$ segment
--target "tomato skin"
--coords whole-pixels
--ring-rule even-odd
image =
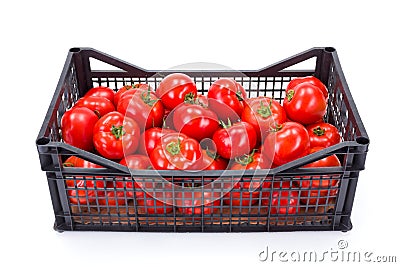
[[[96,196],[100,197],[104,195],[103,189],[105,188],[106,182],[99,177],[95,177],[94,179],[83,180],[82,177],[77,177],[76,176],[77,180],[70,179],[66,179],[67,194],[68,194],[70,202],[73,204],[85,204],[92,203],[96,200]],[[98,165],[75,156],[71,156],[63,163],[64,167],[87,168],[102,168],[102,166]],[[90,189],[96,189],[97,190],[87,190]],[[100,178],[97,180],[96,182],[96,178]]]
[[[327,105],[326,99],[323,94],[319,88],[309,83],[302,83],[289,90],[284,100],[283,105],[287,115],[292,121],[295,121],[305,125],[311,124],[320,121],[326,113]]]
[[[299,77],[294,79],[290,81],[287,87],[286,92],[294,88],[299,84],[304,83],[310,83],[319,88],[323,94],[326,100],[328,97],[328,90],[326,86],[317,78],[313,76],[307,76],[305,77]]]
[[[341,142],[341,139],[340,134],[337,128],[333,125],[328,123],[322,122],[309,125],[306,128],[308,132],[310,139],[310,146],[313,147],[328,147],[337,144]]]
[[[210,87],[208,93],[208,100],[209,108],[215,112],[221,120],[225,121],[229,119],[232,121],[237,121],[240,117],[242,113],[245,106],[244,100],[248,98],[244,89],[240,84],[233,80],[225,78],[221,78],[213,83]]]
[[[286,113],[284,109],[279,102],[275,100],[268,97],[259,97],[251,99],[247,101],[248,105],[245,106],[240,120],[250,123],[255,129],[257,133],[257,139],[259,144],[264,139],[267,132],[273,127],[277,124],[281,124],[287,121]]]
[[[224,170],[226,169],[228,165],[228,161],[220,156],[214,152],[206,149],[204,149],[202,150],[203,156],[203,164],[201,168],[199,169],[204,170]]]
[[[93,140],[96,150],[103,156],[109,159],[122,159],[126,155],[133,154],[137,149],[139,141],[140,130],[138,124],[133,120],[127,117],[125,117],[120,113],[116,111],[109,113],[101,118],[95,125],[93,131],[94,133]]]
[[[62,137],[64,142],[71,145],[84,150],[88,151],[92,151],[94,147],[93,144],[93,129],[98,120],[98,118],[95,113],[91,110],[85,107],[76,107],[78,108],[73,108],[65,112],[61,119],[61,123]]]
[[[139,153],[143,155],[147,155],[147,156],[151,155],[154,149],[160,142],[162,136],[167,134],[170,133],[175,133],[176,131],[170,129],[157,127],[156,127],[146,130],[140,137],[138,152]]]
[[[298,186],[304,189],[311,189],[309,190],[302,190],[300,194],[302,197],[301,202],[306,204],[308,199],[308,204],[314,205],[318,202],[319,204],[323,204],[327,202],[328,196],[333,196],[337,194],[337,189],[320,189],[338,186],[339,180],[335,179],[331,179],[329,175],[323,175],[322,178],[324,179],[320,179],[321,176],[302,176],[300,181],[297,181]],[[304,166],[303,168],[308,168],[331,167],[340,167],[341,163],[336,155],[331,155],[329,156],[311,163]],[[310,150],[310,154],[314,153],[325,148],[323,147],[314,147]],[[333,175],[333,177],[337,176],[338,179],[339,177],[338,175]]]
[[[219,127],[219,123],[217,115],[209,109],[197,104],[189,104],[183,103],[177,107],[174,111],[173,116],[174,127],[177,131],[185,134],[190,137],[200,141],[206,138],[211,138],[214,133]]]
[[[115,111],[115,107],[114,107],[113,103],[106,98],[97,96],[87,96],[81,98],[75,103],[74,108],[79,107],[86,107],[93,111],[99,117],[101,117],[110,112]]]
[[[184,214],[189,215],[197,215],[206,214],[211,214],[215,212],[217,213],[220,209],[221,200],[213,197],[211,192],[207,192],[193,191],[195,192],[187,191],[182,192],[176,192],[176,202],[178,207],[178,211]]]
[[[103,97],[108,99],[112,103],[114,103],[114,99],[115,93],[111,88],[102,86],[98,86],[98,87],[91,88],[84,96],[86,97],[91,96]]]
[[[203,161],[202,156],[202,150],[197,140],[190,138],[183,134],[179,133],[171,133],[165,135],[161,137],[160,142],[155,148],[150,156],[150,159],[154,169],[161,170],[184,170],[191,169],[189,170],[199,169]]]
[[[230,159],[250,153],[256,145],[256,138],[257,140],[256,132],[253,126],[246,122],[238,122],[231,125],[230,124],[226,125],[226,128],[221,128],[216,131],[213,136],[213,140],[216,146],[218,154],[227,159]]]
[[[138,83],[140,84],[130,85],[125,85],[122,87],[115,93],[114,98],[114,106],[117,107],[120,99],[126,92],[131,91],[135,91],[138,89],[145,90],[147,91],[149,87],[147,84],[142,84]]]
[[[163,122],[164,114],[164,107],[162,103],[159,99],[154,92],[137,89],[138,90],[132,91],[128,91],[134,93],[132,95],[127,93],[123,94],[118,102],[117,111],[126,116],[135,120],[140,126],[142,132],[152,127],[158,127],[162,126]]]
[[[198,96],[197,95],[197,88],[195,84],[190,77],[185,74],[181,73],[175,73],[167,75],[160,83],[156,91],[156,94],[161,100],[166,109],[172,110],[180,104],[184,102],[186,96],[190,94],[194,97]]]
[[[265,197],[263,195],[262,201],[262,205],[269,207],[269,202],[271,197],[271,205],[270,214],[296,214],[299,209],[299,191],[294,188],[290,189],[291,187],[290,182],[286,181],[281,183],[279,182],[274,182],[272,185],[272,191],[267,193]],[[273,194],[270,196],[271,192]]]
[[[266,157],[273,162],[274,165],[279,166],[302,157],[308,154],[310,147],[310,143],[308,133],[304,126],[298,123],[294,122],[285,122],[279,126],[275,130],[270,132],[266,137],[263,144],[263,152]]]

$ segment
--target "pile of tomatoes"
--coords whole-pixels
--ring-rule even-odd
[[[155,90],[147,84],[138,84],[126,85],[116,91],[102,86],[92,88],[69,109],[63,115],[61,121],[62,137],[64,142],[81,149],[95,153],[133,169],[178,170],[238,170],[274,168],[340,142],[341,138],[337,128],[323,120],[327,109],[328,90],[322,82],[313,76],[292,79],[286,89],[283,103],[265,96],[248,98],[245,89],[237,81],[227,78],[218,79],[209,86],[207,95],[199,94],[194,81],[187,75],[180,73],[174,73],[165,77]],[[269,193],[260,194],[260,190],[250,190],[251,183],[239,181],[233,185],[233,191],[228,193],[221,199],[205,202],[206,196],[181,195],[176,198],[180,212],[187,214],[210,213],[222,203],[234,206],[252,206],[260,200],[266,206],[271,208],[270,212],[284,214],[298,212],[299,199],[305,199],[308,204],[322,203],[335,192],[327,188],[337,185],[338,181],[330,179],[310,179],[310,177],[300,177],[292,184],[285,182],[264,182],[261,186],[273,190],[262,190]],[[99,201],[100,206],[126,205],[126,198],[133,198],[133,187],[138,189],[144,186],[134,182],[118,181],[109,182],[93,177],[93,179],[66,180],[70,202],[84,204]],[[135,196],[139,204],[146,208],[148,213],[166,213],[172,211],[173,206],[158,200],[156,196],[145,195],[144,190],[135,190]],[[73,156],[64,161],[64,167],[102,168],[102,167],[77,157]],[[303,167],[331,167],[342,165],[335,154]],[[294,186],[309,190],[294,190]],[[201,199],[202,203],[197,203],[194,199]],[[106,190],[111,189],[130,189],[128,190]]]

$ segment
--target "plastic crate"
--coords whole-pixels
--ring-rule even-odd
[[[135,231],[180,232],[231,232],[333,230],[348,231],[353,227],[350,219],[359,173],[364,167],[368,149],[369,139],[351,95],[334,48],[313,48],[262,69],[254,71],[240,71],[241,75],[234,71],[206,70],[181,71],[193,78],[200,92],[205,93],[212,82],[221,77],[230,77],[242,84],[250,96],[271,96],[282,103],[286,86],[291,79],[295,77],[314,75],[325,83],[329,91],[329,101],[326,120],[338,127],[343,141],[336,145],[270,170],[240,172],[236,171],[203,171],[189,174],[181,171],[168,171],[138,170],[131,173],[126,167],[97,155],[71,146],[62,142],[60,131],[60,121],[63,114],[70,107],[90,88],[100,85],[107,86],[116,90],[125,84],[131,84],[140,82],[149,83],[154,89],[168,72],[148,71],[91,48],[74,48],[70,49],[58,84],[36,141],[41,167],[46,174],[55,216],[54,230]],[[114,183],[120,178],[125,183],[139,178],[151,179],[160,175],[178,183],[183,176],[187,183],[200,183],[204,185],[209,179],[220,177],[240,179],[240,183],[250,181],[253,177],[262,179],[266,177],[277,185],[278,197],[282,198],[284,190],[297,191],[297,206],[295,214],[274,214],[271,210],[271,189],[257,188],[259,196],[252,205],[244,205],[245,193],[240,189],[232,189],[240,193],[240,205],[236,206],[219,202],[213,204],[213,213],[208,214],[208,206],[200,206],[193,215],[182,214],[177,207],[171,209],[165,204],[161,205],[168,214],[150,214],[151,204],[144,202],[138,203],[138,196],[144,192],[139,188],[115,188],[107,189],[115,192],[122,191],[125,203],[111,206],[108,198],[104,196],[96,196],[94,201],[80,202],[74,201],[68,196],[67,191],[66,180],[83,180],[100,179]],[[308,193],[311,189],[299,189],[296,185],[299,176],[307,177],[311,180],[339,180],[339,184],[328,187],[329,193],[326,197],[321,192],[327,188],[317,188],[317,203],[311,203]],[[331,154],[336,154],[342,162],[342,167],[313,169],[300,167]],[[62,163],[69,155],[75,155],[105,167],[100,169],[65,168]],[[291,66],[310,59],[315,59],[315,68],[308,70],[290,70]],[[91,63],[93,59],[106,63],[119,69],[100,71],[91,69]],[[281,188],[282,182],[289,182],[289,188]],[[266,205],[262,198],[270,198]],[[105,205],[100,198],[106,198]],[[83,188],[84,192],[92,188]],[[128,198],[129,192],[134,196]],[[161,183],[161,191],[165,185]]]

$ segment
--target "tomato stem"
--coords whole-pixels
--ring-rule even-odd
[[[241,91],[237,91],[236,94],[237,97],[239,101],[243,101],[244,100],[242,94],[242,92]]]
[[[170,154],[175,155],[179,154],[180,150],[180,142],[179,138],[177,142],[175,142],[173,141],[169,143],[166,147],[166,149]]]
[[[195,104],[195,96],[193,92],[189,92],[191,93],[186,94],[184,98],[184,103],[189,104]]]
[[[261,117],[265,119],[266,118],[270,117],[272,114],[271,108],[272,104],[272,99],[269,104],[270,105],[264,106],[262,99],[260,102],[260,107],[257,111],[257,112]]]
[[[124,131],[124,127],[122,125],[117,127],[114,125],[112,125],[111,132],[115,137],[117,140],[121,138],[126,132]]]
[[[141,95],[141,99],[142,99],[144,103],[150,106],[152,106],[159,100],[157,99],[151,99],[151,91],[149,86],[148,89],[148,90],[143,92]]]
[[[291,101],[293,97],[295,92],[293,91],[295,90],[289,90],[287,93],[286,97],[287,97],[288,102],[290,102]]]
[[[274,126],[270,126],[270,131],[273,132],[277,132],[283,128],[283,125],[281,124],[275,124]]]
[[[318,136],[321,136],[325,134],[325,129],[324,129],[319,126],[317,126],[317,127],[313,129],[313,133]]]
[[[235,159],[235,163],[236,162],[242,165],[242,166],[246,166],[254,161],[254,156],[255,150],[253,150],[251,154],[247,154],[240,157],[236,157]]]
[[[219,157],[219,155],[217,153],[210,150],[209,149],[207,145],[206,150],[206,154],[211,158],[214,160],[218,159]]]
[[[229,119],[228,117],[227,122],[226,124],[223,120],[220,120],[220,124],[222,127],[222,128],[226,129],[231,127],[232,125],[231,120],[230,122],[230,117]]]

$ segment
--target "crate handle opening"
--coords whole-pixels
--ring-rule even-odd
[[[369,143],[369,138],[361,136],[360,136],[356,138],[356,142],[359,144],[364,145],[368,145]]]
[[[324,50],[325,52],[332,53],[336,51],[337,50],[333,47],[325,47]]]
[[[36,144],[39,145],[47,145],[50,141],[51,140],[47,137],[41,137],[42,138],[38,138],[36,141]]]

